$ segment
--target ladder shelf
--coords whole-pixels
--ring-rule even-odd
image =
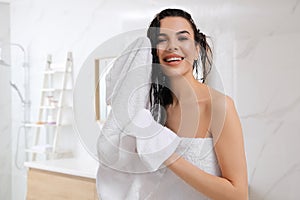
[[[70,109],[74,108],[71,103],[67,103],[71,98],[74,83],[73,76],[73,61],[72,54],[70,51],[67,55],[67,59],[65,64],[56,65],[52,63],[52,56],[48,55],[45,69],[43,73],[43,84],[40,93],[41,97],[40,100],[40,104],[38,108],[38,116],[37,122],[33,122],[24,124],[25,127],[29,128],[33,128],[32,131],[36,130],[35,131],[34,140],[32,145],[27,149],[25,151],[32,154],[32,159],[34,162],[37,158],[37,154],[43,154],[47,156],[47,159],[52,158],[58,158],[66,156],[71,156],[72,154],[71,150],[63,149],[58,146],[60,133],[61,135],[63,131],[61,127],[71,126],[70,122],[67,123],[63,121],[64,114]],[[52,137],[51,141],[41,141],[41,135],[42,129],[46,134],[45,138]]]

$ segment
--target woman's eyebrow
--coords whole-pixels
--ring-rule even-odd
[[[167,34],[163,33],[159,33],[158,37],[159,36],[167,36]]]
[[[182,31],[180,31],[176,33],[176,35],[185,34],[186,33],[190,35],[190,33],[188,31],[184,30]],[[158,37],[159,36],[169,36],[165,33],[159,33]]]
[[[188,31],[184,30],[182,31],[180,31],[175,34],[177,35],[186,33],[190,35],[190,33]]]

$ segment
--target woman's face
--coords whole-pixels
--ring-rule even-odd
[[[160,21],[160,33],[158,37],[157,52],[162,69],[167,76],[183,76],[193,71],[193,64],[194,60],[198,58],[199,50],[199,46],[195,44],[194,37],[194,33],[192,28],[190,24],[185,18],[179,17],[166,17]]]

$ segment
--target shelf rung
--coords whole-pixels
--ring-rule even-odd
[[[52,88],[42,88],[42,92],[53,92],[57,89]]]
[[[66,108],[72,108],[72,106],[40,106],[40,109],[56,109],[63,108],[61,109]]]
[[[46,123],[46,122],[42,124],[32,123],[28,123],[24,124],[24,126],[30,128],[28,127],[33,127],[34,129],[34,127],[38,128],[47,127],[51,127],[66,126],[72,126],[72,124],[62,124],[50,123]]]
[[[26,127],[38,127],[53,126],[58,126],[56,124],[52,123],[45,123],[41,124],[37,123],[27,123],[23,125]]]
[[[72,91],[72,89],[63,89],[49,88],[42,88],[42,90],[40,91],[45,92],[50,92],[63,91]]]
[[[42,154],[44,154],[54,156],[62,156],[66,157],[69,156],[69,157],[73,155],[73,152],[70,150],[57,150],[53,152],[53,146],[49,144],[45,144],[47,145],[40,145],[34,146],[28,149],[25,149],[26,154],[27,153]]]
[[[31,153],[36,153],[40,154],[51,153],[53,148],[52,145],[48,144],[44,144],[46,145],[41,145],[33,146],[30,148],[25,150],[26,152]]]
[[[40,106],[39,109],[56,109],[58,107],[52,106]]]
[[[70,69],[69,71],[68,69],[67,71],[63,68],[59,69],[52,69],[44,71],[44,74],[48,74],[63,73],[71,73]]]

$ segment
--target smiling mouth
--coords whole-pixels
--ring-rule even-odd
[[[169,63],[181,61],[185,58],[183,57],[173,56],[169,56],[165,58],[164,57],[163,61]]]

